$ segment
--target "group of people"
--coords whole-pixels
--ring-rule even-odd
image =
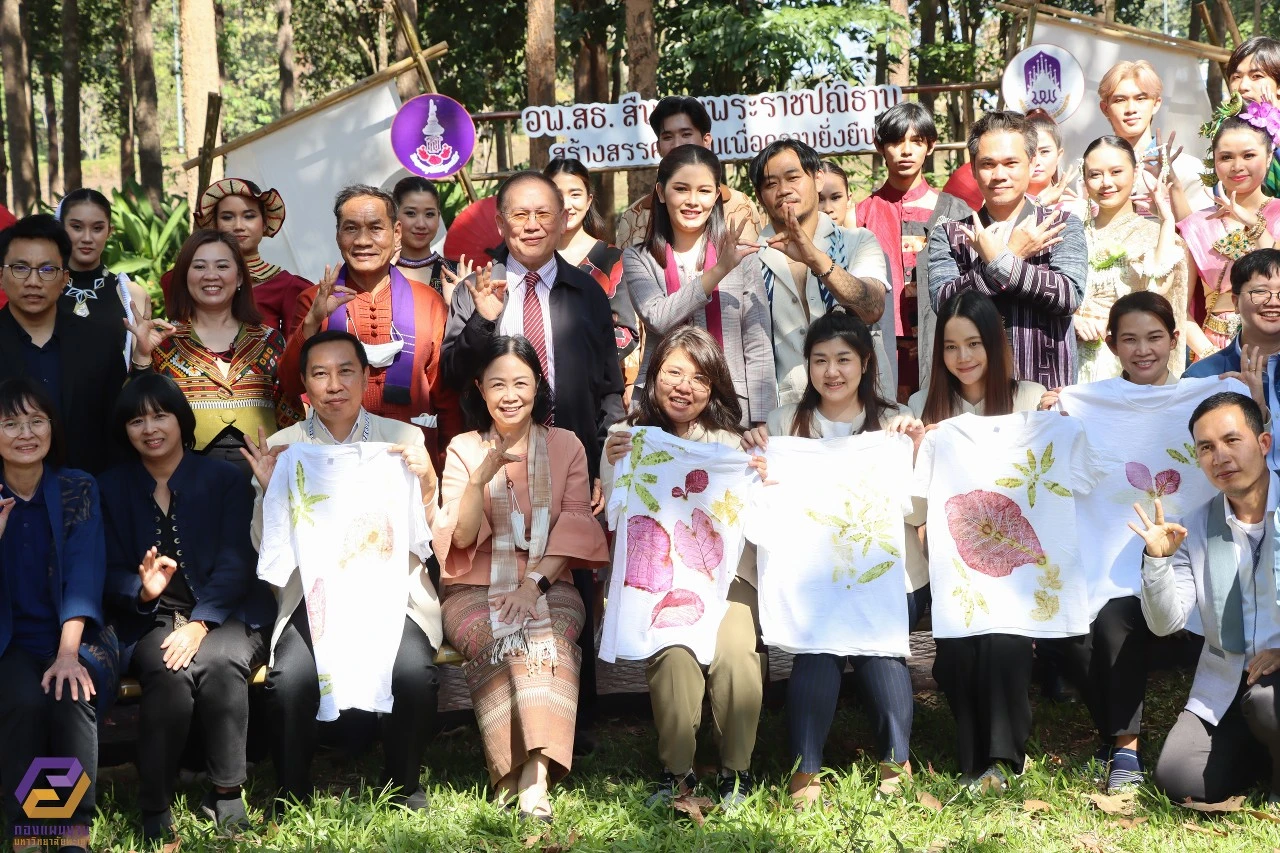
[[[694,97],[663,97],[650,115],[662,158],[653,189],[619,216],[616,245],[605,241],[587,170],[573,159],[513,175],[498,188],[494,261],[443,258],[431,249],[441,222],[440,196],[429,181],[406,177],[390,193],[362,184],[339,191],[333,209],[340,262],[315,284],[262,260],[258,247],[285,223],[280,193],[234,177],[211,185],[163,289],[163,312],[133,282],[102,267],[111,207],[95,190],[69,192],[56,216],[30,215],[0,233],[0,565],[6,592],[0,599],[0,787],[12,793],[36,755],[72,755],[96,777],[97,729],[125,673],[142,683],[138,800],[147,841],[171,841],[173,784],[196,720],[211,784],[200,809],[223,828],[243,826],[250,677],[262,663],[279,802],[310,797],[316,724],[358,710],[380,714],[387,785],[400,805],[427,808],[421,777],[437,706],[436,654],[446,642],[462,655],[495,799],[530,819],[552,820],[548,788],[571,770],[575,748],[588,748],[603,574],[613,561],[602,515],[635,460],[639,430],[743,452],[767,484],[770,436],[828,440],[879,432],[906,436],[935,473],[954,461],[931,453],[937,437],[976,419],[1047,419],[1052,408],[1101,430],[1076,389],[1092,389],[1130,406],[1189,406],[1191,444],[1169,454],[1201,469],[1218,498],[1174,521],[1160,505],[1179,483],[1124,468],[1146,498],[1135,517],[1120,506],[1101,523],[1138,532],[1144,544],[1140,581],[1102,574],[1088,632],[1067,637],[1000,631],[938,637],[935,675],[957,719],[959,768],[981,790],[1021,773],[1030,731],[1031,655],[1056,652],[1093,712],[1110,789],[1145,781],[1139,750],[1147,641],[1189,626],[1207,638],[1190,701],[1161,754],[1154,780],[1174,797],[1214,800],[1248,786],[1270,763],[1272,797],[1280,798],[1280,725],[1275,714],[1280,622],[1273,572],[1279,454],[1269,435],[1280,334],[1280,201],[1274,201],[1280,41],[1256,37],[1233,54],[1226,76],[1240,101],[1210,129],[1214,180],[1202,184],[1199,163],[1151,136],[1161,83],[1145,62],[1122,62],[1105,75],[1098,98],[1115,131],[1081,151],[1082,192],[1071,187],[1056,126],[1042,117],[991,111],[972,127],[966,164],[940,194],[922,176],[938,132],[921,106],[903,102],[877,117],[875,143],[889,170],[885,184],[855,206],[842,169],[796,139],[772,141],[749,164],[754,200],[725,184],[706,109]],[[764,671],[756,549],[746,545],[734,568],[709,665],[677,641],[645,662],[662,768],[653,803],[691,791],[704,694],[709,692],[719,750],[718,794],[730,808],[748,798]],[[846,666],[851,666],[874,724],[883,785],[911,772],[912,687],[903,657],[799,649],[789,685],[788,716],[797,806],[820,800],[822,756]],[[928,612],[940,532],[924,486],[903,516],[906,624]],[[1203,325],[1188,312],[1197,279],[1206,295]],[[71,822],[87,826],[95,804],[92,784]],[[8,796],[9,825],[30,823]],[[334,638],[372,636],[363,652]]]

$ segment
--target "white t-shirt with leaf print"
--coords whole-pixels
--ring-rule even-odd
[[[1076,522],[1076,497],[1091,492],[1107,470],[1089,444],[1081,420],[1053,412],[1024,412],[992,417],[965,414],[947,420],[926,435],[916,461],[916,494],[928,500],[928,538],[934,636],[942,639],[999,633],[1048,638],[1085,634],[1090,628],[1087,577],[1081,561]]]

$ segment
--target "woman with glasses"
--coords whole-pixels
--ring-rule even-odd
[[[0,685],[0,780],[10,827],[55,823],[29,817],[15,793],[37,757],[54,756],[74,761],[73,775],[85,788],[69,819],[56,821],[64,837],[62,850],[85,850],[96,801],[98,730],[95,697],[109,701],[115,690],[115,667],[119,660],[112,632],[103,629],[102,601],[105,571],[103,524],[97,485],[89,474],[62,467],[64,439],[56,408],[40,386],[23,378],[0,383],[0,579]]]
[[[728,594],[728,608],[717,632],[714,658],[705,670],[687,647],[675,646],[663,649],[647,662],[646,671],[663,771],[649,805],[663,804],[690,792],[697,785],[694,763],[696,737],[700,724],[704,693],[709,691],[719,749],[718,790],[723,804],[730,808],[745,801],[755,787],[750,770],[762,702],[764,657],[757,652],[759,631],[756,583],[756,551],[749,543],[744,549]],[[686,325],[667,334],[654,348],[642,386],[637,384],[636,407],[629,418],[613,427],[605,446],[601,470],[606,506],[613,486],[613,465],[631,451],[630,427],[652,427],[688,441],[718,443],[736,450],[741,447],[741,408],[728,365],[718,343],[705,329]],[[763,471],[763,458],[755,457],[752,465]],[[654,205],[654,216],[660,216],[660,206]]]
[[[725,219],[719,181],[722,165],[712,152],[698,145],[681,145],[669,153],[659,165],[651,215],[644,244],[623,251],[624,283],[647,334],[634,396],[640,399],[653,356],[664,337],[682,326],[693,325],[706,330],[724,353],[740,413],[740,428],[764,423],[778,402],[769,307],[760,265],[754,256],[759,244],[742,241],[742,224],[731,232]]]

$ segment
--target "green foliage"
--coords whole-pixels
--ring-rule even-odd
[[[164,302],[159,280],[163,273],[172,267],[183,243],[190,234],[188,201],[184,197],[167,195],[162,198],[160,213],[154,211],[142,187],[135,181],[131,181],[122,190],[112,191],[112,233],[104,249],[103,260],[107,268],[117,273],[125,273],[149,292],[155,316],[163,316]]]
[[[223,0],[223,26],[218,47],[228,85],[224,85],[221,121],[223,139],[232,139],[272,122],[280,116],[278,54],[276,47],[276,17],[274,3],[256,3],[251,0]]]
[[[849,45],[871,46],[883,43],[891,33],[904,27],[906,22],[888,10],[887,4],[856,2],[837,3],[830,0],[767,0],[763,3],[737,1],[695,0],[655,10],[661,34],[660,92],[697,92],[717,95],[747,92],[776,91],[794,85],[811,85],[824,78],[864,81],[871,65]]]
[[[459,101],[474,112],[484,109],[516,109],[525,106],[527,88],[524,60],[527,3],[522,0],[457,0],[448,3],[419,0],[419,36],[424,46],[441,41],[449,42],[449,53],[432,68],[439,92]],[[622,0],[612,0],[620,6]]]

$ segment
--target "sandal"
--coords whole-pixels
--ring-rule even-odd
[[[522,820],[535,820],[550,825],[553,821],[554,817],[551,805],[547,795],[543,794],[537,802],[531,811],[520,810],[520,816]]]

